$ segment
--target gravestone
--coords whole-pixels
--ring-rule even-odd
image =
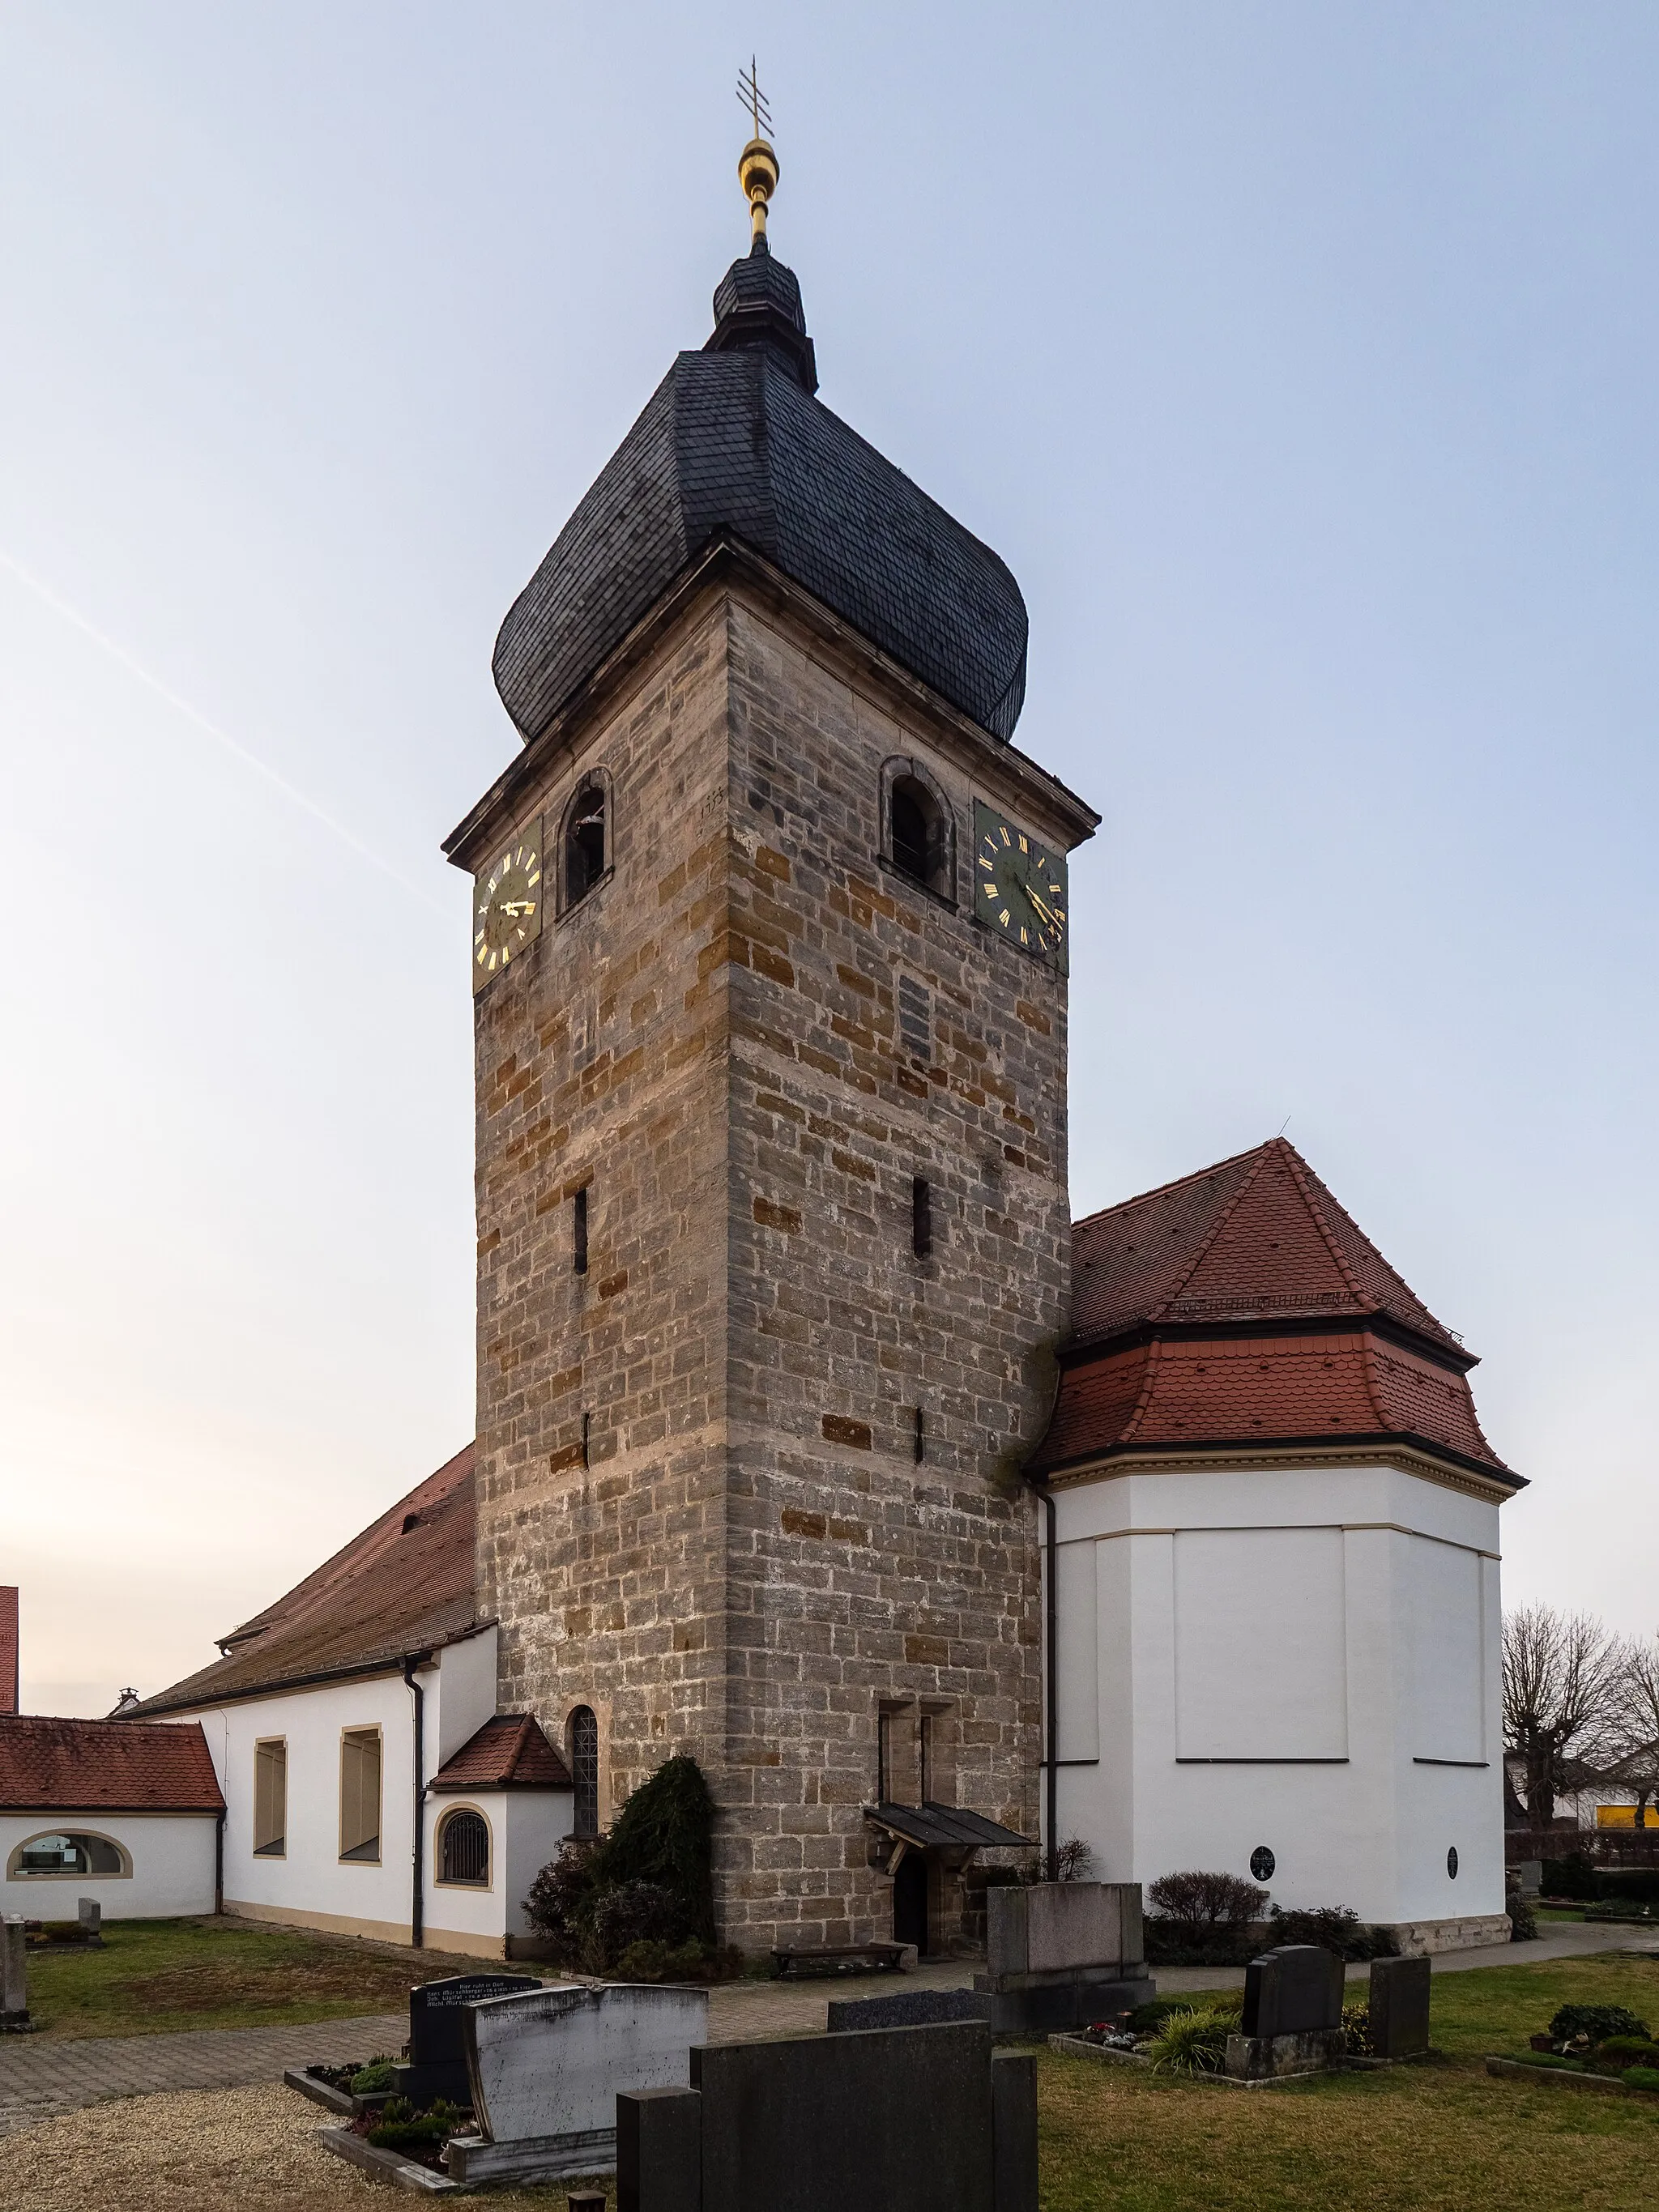
[[[0,2032],[27,2032],[30,2027],[27,2002],[25,1922],[22,1916],[6,1915],[0,1922]]]
[[[1335,1954],[1315,1945],[1280,1946],[1248,1964],[1241,2032],[1228,2038],[1224,2070],[1234,2079],[1259,2080],[1326,2069],[1340,2063],[1346,2051],[1341,2019],[1344,1987],[1343,1961]]]
[[[463,2106],[471,2100],[462,2031],[465,2008],[471,2002],[541,1987],[537,1977],[509,1974],[454,1976],[416,1986],[410,1995],[410,2052],[408,2063],[395,2068],[394,2078],[398,2093],[422,2103],[443,2097]]]
[[[1428,2052],[1431,1974],[1431,1960],[1427,1955],[1377,1959],[1371,1963],[1370,1980],[1370,2017],[1372,2051],[1378,2058],[1403,2059],[1421,2056]]]
[[[1340,2025],[1344,1987],[1343,1963],[1336,1954],[1314,1945],[1283,1946],[1249,1963],[1242,2025],[1246,2035],[1266,2037],[1315,2031]]]
[[[959,2022],[694,2049],[691,2090],[617,2098],[617,2212],[843,2212],[863,2205],[900,2212],[1036,2212],[1036,2064],[1029,2053],[995,2056],[985,2022]]]
[[[963,2021],[990,2021],[992,2000],[988,1994],[969,1990],[919,1990],[854,2000],[830,2000],[827,2008],[827,2028],[830,2033],[888,2027],[930,2025]]]
[[[990,2022],[1000,2037],[1047,2034],[1121,2014],[1152,1999],[1157,1988],[1146,1972],[1140,1885],[1064,1882],[994,1888],[988,1891],[988,1972],[975,1980],[975,1990],[991,1998]]]
[[[1543,1880],[1543,1863],[1541,1859],[1528,1859],[1519,1862],[1520,1887],[1523,1897],[1536,1898],[1541,1894]]]
[[[77,1899],[78,1922],[88,1940],[101,1940],[101,1905],[99,1900],[85,1898]]]
[[[708,1990],[665,1985],[545,1985],[468,2004],[462,2014],[467,2071],[477,2132],[453,2139],[445,2155],[451,2178],[463,2184],[524,2182],[611,2170],[617,2160],[617,2097],[687,2084],[691,2047],[708,2034]]]

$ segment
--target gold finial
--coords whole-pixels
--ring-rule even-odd
[[[773,127],[766,99],[758,88],[756,61],[752,55],[750,72],[739,74],[737,95],[751,114],[754,135],[743,149],[738,164],[739,182],[750,207],[752,237],[757,241],[765,239],[768,204],[781,173],[776,154],[765,134]]]

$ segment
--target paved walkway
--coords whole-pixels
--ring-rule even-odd
[[[1644,1957],[1659,1957],[1659,1942],[1635,1929],[1608,1923],[1544,1923],[1547,1932],[1534,1941],[1473,1948],[1432,1955],[1432,1966],[1435,1972],[1462,1972],[1492,1966],[1523,1965],[1613,1951]],[[1154,1970],[1161,1994],[1243,1986],[1243,1969],[1164,1967]],[[1358,1963],[1346,1968],[1348,1980],[1369,1978],[1369,1963]]]
[[[55,2114],[112,2098],[182,2088],[234,2087],[276,2081],[286,2067],[355,2057],[400,2048],[407,2031],[406,2014],[393,2014],[292,2026],[78,2040],[0,2038],[0,2136]],[[884,1994],[896,1988],[967,1988],[982,1961],[951,1960],[921,1966],[902,1980],[888,1976],[729,1984],[710,1991],[710,2040],[739,2041],[823,2033],[828,1997]],[[1432,1964],[1437,1973],[1528,1963],[1608,1951],[1659,1959],[1659,1942],[1628,1935],[1615,1926],[1558,1923],[1537,1941],[1436,1954]],[[1243,1969],[1165,1968],[1156,1972],[1157,1985],[1165,1994],[1240,1986]],[[1369,1966],[1356,1964],[1346,1970],[1350,1979],[1364,1978]]]
[[[51,2116],[112,2098],[175,2089],[228,2087],[277,2081],[285,2068],[319,2062],[331,2063],[400,2049],[408,2033],[407,2013],[252,2029],[210,2030],[80,2040],[12,2036],[0,2038],[0,2136]]]

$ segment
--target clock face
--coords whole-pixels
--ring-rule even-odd
[[[1047,848],[994,809],[975,802],[975,909],[979,919],[1034,956],[1053,962],[1064,971],[1067,964],[1069,943],[1067,874],[1065,857]]]
[[[540,822],[532,822],[518,836],[475,884],[473,987],[477,991],[541,933],[543,904]]]

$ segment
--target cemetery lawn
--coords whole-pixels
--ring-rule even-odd
[[[1562,2002],[1620,2003],[1659,2028],[1659,1963],[1608,1955],[1437,1975],[1432,1984],[1431,2037],[1444,2062],[1328,2077],[1304,2086],[1248,2092],[1153,2078],[1138,2070],[1044,2052],[1039,2068],[1042,2212],[1330,2212],[1331,2206],[1363,2205],[1387,2212],[1468,2212],[1470,2206],[1500,2204],[1509,2212],[1622,2212],[1659,2146],[1659,2101],[1560,2090],[1485,2074],[1485,2055],[1518,2055]]]
[[[479,1971],[480,1961],[228,1919],[105,1922],[103,1948],[30,1952],[27,1962],[30,2014],[46,2036],[76,2039],[204,2029],[270,2027],[403,2010],[415,1983],[456,1972]]]

